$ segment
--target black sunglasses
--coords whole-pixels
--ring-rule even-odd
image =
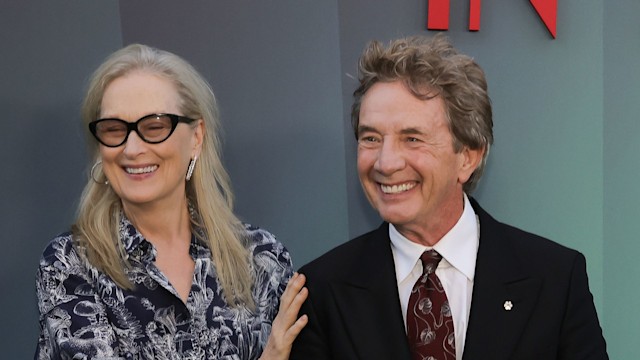
[[[102,144],[108,147],[116,147],[120,146],[126,142],[131,131],[135,131],[142,140],[153,145],[167,140],[180,122],[187,123],[191,123],[196,120],[187,117],[171,114],[150,114],[141,118],[135,122],[128,122],[121,119],[111,118],[98,119],[89,123],[89,129],[93,136]]]

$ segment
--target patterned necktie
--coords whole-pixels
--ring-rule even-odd
[[[435,271],[442,257],[434,250],[424,251],[421,257],[423,268],[423,274],[414,285],[409,299],[407,311],[407,333],[413,360],[455,360],[455,336],[451,311],[445,291]]]

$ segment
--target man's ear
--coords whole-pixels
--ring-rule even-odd
[[[458,179],[461,184],[463,184],[467,182],[473,173],[480,164],[483,158],[485,151],[484,147],[477,149],[471,149],[465,146],[460,154],[459,179]]]

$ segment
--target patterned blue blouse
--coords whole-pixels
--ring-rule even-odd
[[[257,359],[261,354],[270,333],[272,321],[277,313],[280,298],[293,271],[289,253],[269,232],[246,225],[246,231],[251,243],[250,250],[253,255],[252,272],[255,281],[252,291],[256,305],[256,311],[243,307],[231,308],[226,302],[221,292],[208,247],[192,237],[190,253],[196,264],[190,293],[185,304],[167,279],[154,264],[156,250],[123,215],[120,227],[120,237],[132,268],[126,273],[135,286],[134,290],[121,289],[106,275],[87,262],[78,252],[70,232],[54,238],[45,250],[37,274],[36,285],[40,315],[40,334],[35,359]]]

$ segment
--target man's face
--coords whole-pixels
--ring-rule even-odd
[[[362,186],[370,202],[384,220],[394,224],[403,235],[415,242],[437,242],[457,221],[463,210],[463,186],[477,165],[478,152],[466,149],[455,153],[442,98],[438,97],[428,100],[421,100],[412,95],[400,81],[387,83],[380,82],[373,85],[362,98],[358,131],[358,172]]]

